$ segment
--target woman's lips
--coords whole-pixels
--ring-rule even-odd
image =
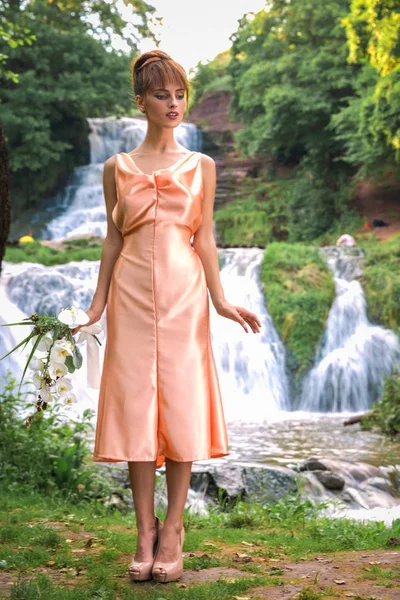
[[[168,114],[166,115],[168,118],[173,120],[178,118],[179,114],[177,113],[172,115]]]

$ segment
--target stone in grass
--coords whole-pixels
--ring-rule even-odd
[[[332,490],[342,490],[345,484],[345,480],[339,475],[331,471],[323,470],[314,470],[313,473],[319,481],[323,484],[325,488]]]

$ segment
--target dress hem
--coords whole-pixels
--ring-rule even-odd
[[[225,452],[220,451],[212,454],[205,457],[190,459],[184,459],[163,455],[159,455],[155,458],[125,458],[109,457],[98,455],[97,454],[92,456],[92,461],[95,462],[157,462],[160,457],[162,456],[164,460],[167,459],[171,460],[175,462],[195,462],[205,460],[210,460],[210,459],[223,457],[229,455],[229,451]]]

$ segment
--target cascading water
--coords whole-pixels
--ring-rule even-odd
[[[289,409],[288,382],[285,370],[285,350],[265,306],[265,301],[260,287],[259,270],[264,250],[254,249],[234,249],[218,250],[222,266],[220,273],[225,295],[230,303],[240,306],[244,306],[259,316],[262,325],[260,334],[246,333],[239,323],[221,318],[216,312],[212,304],[211,317],[212,343],[219,371],[219,375],[225,401],[224,406],[226,418],[231,421],[244,420],[254,422],[266,421],[276,418],[280,410]]]
[[[355,412],[367,410],[380,394],[384,377],[391,373],[400,360],[400,345],[398,337],[390,330],[371,324],[367,317],[365,296],[362,287],[357,279],[361,274],[363,255],[362,250],[351,248],[330,248],[320,249],[334,275],[336,290],[336,297],[329,314],[324,338],[316,359],[316,364],[305,379],[300,404],[302,410],[316,412]]]

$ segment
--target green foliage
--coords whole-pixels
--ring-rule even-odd
[[[7,246],[4,260],[12,263],[27,262],[37,263],[49,266],[68,263],[72,261],[91,260],[100,260],[101,257],[102,247],[99,243],[65,244],[67,249],[65,251],[57,250],[44,245],[37,241],[24,243],[18,247],[12,246]]]
[[[343,21],[346,31],[350,53],[349,62],[370,65],[375,74],[375,80],[371,82],[369,89],[363,94],[359,92],[360,100],[355,103],[355,108],[359,113],[351,115],[351,121],[358,129],[354,128],[355,137],[346,139],[348,146],[355,145],[348,153],[349,160],[366,149],[357,150],[357,138],[361,138],[362,146],[365,136],[367,144],[366,153],[368,158],[374,157],[374,149],[381,162],[383,157],[387,163],[394,159],[400,163],[400,117],[398,108],[400,101],[400,6],[397,0],[352,0],[350,14]],[[360,174],[366,174],[365,164]],[[374,162],[370,160],[367,166],[373,166]]]
[[[215,93],[220,92],[232,92],[232,79],[230,75],[227,74],[222,76],[211,81],[204,89],[203,94]]]
[[[318,254],[318,249],[310,246],[280,242],[270,243],[266,249],[261,267],[261,280],[263,290],[270,315],[289,353],[288,358],[289,368],[295,372],[298,379],[311,366],[326,323],[327,318],[335,293],[335,289],[332,276],[325,262]]]
[[[37,206],[40,197],[52,195],[64,183],[67,176],[75,166],[87,164],[89,157],[87,118],[127,114],[131,106],[129,64],[137,49],[133,44],[131,56],[111,51],[107,41],[112,33],[120,34],[124,22],[109,2],[71,0],[67,3],[36,0],[23,3],[6,3],[0,13],[18,28],[28,28],[35,41],[30,46],[17,44],[9,48],[6,40],[0,38],[0,56],[7,53],[7,68],[17,75],[18,83],[9,79],[0,80],[0,99],[3,127],[9,149],[10,156],[12,211]],[[144,7],[148,13],[153,8],[142,2],[135,2],[137,16],[145,19]],[[105,31],[93,26],[93,15],[109,28]],[[140,18],[136,21],[143,34],[148,34],[148,26],[140,23]]]
[[[396,435],[400,434],[400,371],[395,369],[395,372],[385,378],[382,397],[376,401],[368,415],[361,421],[362,428],[366,429],[370,429],[375,426],[379,427],[383,432],[389,435]]]
[[[365,262],[363,268],[363,273],[360,281],[363,286],[366,295],[368,316],[371,321],[400,332],[400,274],[399,270],[400,252],[400,233],[383,242],[376,243],[360,242],[360,246],[365,248]]]
[[[9,373],[2,386],[0,393],[0,462],[2,466],[0,477],[0,485],[16,492],[22,491],[26,492],[35,491],[47,495],[58,496],[72,501],[103,499],[110,494],[109,483],[89,464],[90,454],[88,434],[92,427],[91,423],[92,411],[86,409],[80,419],[67,421],[68,417],[59,404],[49,405],[44,413],[37,413],[41,417],[33,420],[29,428],[25,428],[25,420],[22,415],[27,408],[34,409],[35,401],[33,392],[20,392],[15,389],[15,380]]]
[[[268,222],[268,216],[265,204],[257,202],[252,197],[245,199],[235,200],[234,202],[226,204],[223,208],[219,209],[214,212],[214,219],[216,224],[218,235],[222,242],[234,246],[264,246],[272,239],[271,234],[271,228]]]
[[[232,83],[231,76],[227,73],[227,69],[230,59],[230,51],[223,51],[213,59],[206,62],[200,62],[188,73],[192,75],[191,82],[192,87],[190,99],[189,110],[193,108],[206,93],[218,91],[231,91],[232,87]]]
[[[127,559],[133,553],[136,541],[133,513],[120,513],[97,503],[75,503],[48,496],[17,494],[2,489],[0,509],[0,560],[7,562],[7,575],[15,579],[10,591],[10,599],[28,600],[40,597],[49,600],[83,600],[95,598],[114,599],[118,596],[125,599],[160,600],[160,587],[151,585],[133,587],[126,576]],[[255,503],[240,503],[229,513],[218,507],[206,516],[191,514],[192,524],[185,537],[185,569],[206,569],[219,566],[263,573],[261,577],[243,577],[243,573],[237,576],[221,577],[216,583],[206,576],[194,584],[188,583],[185,587],[173,585],[165,592],[170,600],[189,598],[193,600],[225,600],[240,596],[255,595],[261,586],[281,586],[290,579],[283,569],[271,565],[271,559],[311,559],[323,552],[330,553],[343,550],[367,550],[384,548],[390,538],[398,537],[400,532],[398,521],[388,528],[382,523],[368,523],[345,519],[330,519],[320,515],[325,505],[315,506],[297,496],[287,504],[282,500],[276,505],[265,507]],[[229,522],[234,514],[248,517],[254,527],[230,527]],[[61,577],[61,568],[67,573]],[[246,556],[241,559],[238,551]],[[57,586],[51,582],[56,578]]]
[[[356,179],[365,176],[387,177],[400,157],[400,114],[397,108],[400,102],[400,74],[397,67],[399,44],[395,45],[393,32],[398,26],[398,9],[392,0],[354,0],[351,14],[348,0],[332,0],[323,4],[317,0],[272,0],[265,9],[250,19],[245,16],[240,20],[238,29],[232,37],[232,59],[226,67],[234,83],[231,105],[231,116],[243,126],[236,132],[236,144],[239,151],[248,156],[265,160],[279,169],[262,171],[261,176],[268,191],[268,202],[262,207],[275,239],[285,239],[289,241],[310,241],[323,236],[335,228],[338,222],[356,218],[349,209],[349,200],[354,196]],[[349,60],[349,23],[355,17],[357,33],[361,46],[370,35],[378,45],[383,43],[396,64],[382,76],[365,60],[360,64]],[[375,56],[384,62],[385,53],[377,48]],[[380,5],[375,12],[367,7]],[[366,5],[365,14],[359,7]]]
[[[352,0],[350,14],[343,21],[346,31],[350,51],[349,60],[353,62],[368,60],[376,70],[385,75],[400,66],[400,51],[399,47],[400,25],[400,7],[397,0]]]

